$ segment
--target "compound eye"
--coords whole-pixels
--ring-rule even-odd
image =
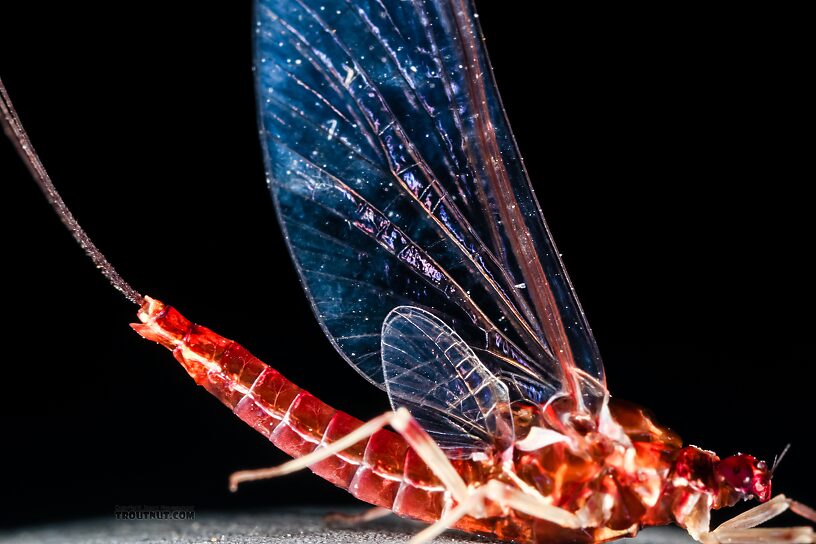
[[[726,483],[735,489],[747,493],[751,492],[751,486],[754,474],[753,463],[745,455],[738,455],[725,458],[719,463],[718,472],[720,476],[724,479]]]

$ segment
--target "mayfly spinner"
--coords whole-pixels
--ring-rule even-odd
[[[688,445],[635,406],[610,399],[599,351],[544,221],[501,105],[472,6],[468,0],[347,0],[257,0],[255,66],[258,107],[270,188],[287,244],[316,317],[340,355],[371,383],[386,391],[394,409],[366,423],[324,404],[233,342],[185,319],[173,308],[135,291],[117,274],[71,216],[38,159],[2,85],[2,111],[6,130],[65,224],[113,285],[139,306],[137,333],[170,349],[191,377],[294,460],[276,468],[242,471],[231,476],[231,486],[306,468],[378,508],[374,514],[388,511],[431,524],[414,539],[424,543],[449,527],[518,542],[601,542],[635,534],[641,527],[675,522],[701,543],[814,543],[812,527],[757,528],[788,508],[815,523],[815,511],[770,490],[773,468],[748,454],[725,457]],[[761,504],[711,530],[709,512],[751,497]]]

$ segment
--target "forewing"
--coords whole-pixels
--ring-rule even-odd
[[[495,447],[501,451],[513,442],[513,427],[507,386],[486,368],[471,349],[453,330],[432,314],[416,307],[402,306],[392,310],[385,319],[382,330],[382,361],[386,387],[393,408],[406,407],[422,427],[450,457],[467,457],[474,453],[485,453]]]
[[[577,396],[573,369],[578,368],[602,385],[603,373],[595,344],[544,224],[501,108],[470,5],[456,2],[259,0],[257,7],[256,65],[262,134],[272,192],[293,258],[322,327],[344,357],[373,382],[382,386],[385,380],[380,362],[380,325],[394,307],[406,305],[429,309],[457,331],[490,370],[511,387],[511,396],[540,402],[563,390]]]

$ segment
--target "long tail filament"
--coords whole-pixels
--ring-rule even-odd
[[[129,285],[118,273],[92,241],[72,214],[56,189],[45,168],[33,147],[12,103],[8,93],[0,78],[0,107],[4,132],[14,144],[19,155],[23,160],[40,188],[62,222],[68,229],[76,241],[111,284],[129,300],[137,305],[141,305],[144,297]]]

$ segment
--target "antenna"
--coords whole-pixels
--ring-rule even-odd
[[[788,443],[779,455],[775,457],[770,472],[773,476],[778,466],[782,460],[788,452],[791,446],[791,443]]]
[[[137,305],[141,305],[143,301],[142,295],[132,288],[118,273],[84,231],[72,214],[56,189],[46,170],[33,147],[12,103],[5,86],[0,78],[0,110],[4,132],[14,144],[18,154],[25,163],[33,177],[62,222],[70,232],[72,236],[114,288],[121,292],[126,298]]]

